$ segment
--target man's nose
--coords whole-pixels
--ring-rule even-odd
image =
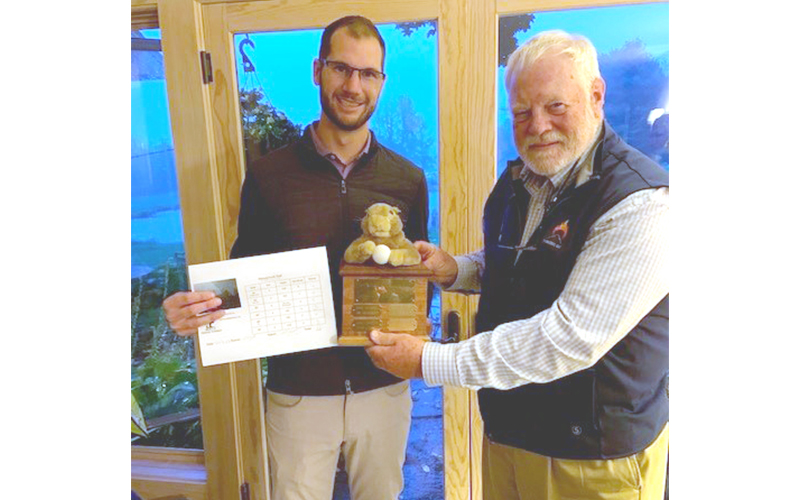
[[[551,123],[549,119],[545,113],[533,113],[529,121],[527,130],[529,134],[536,135],[541,135],[551,129]]]
[[[361,91],[361,84],[360,71],[354,70],[346,77],[343,85],[346,90],[351,92],[358,93]]]

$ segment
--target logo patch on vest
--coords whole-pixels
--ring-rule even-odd
[[[566,220],[550,229],[550,230],[543,239],[543,243],[555,249],[561,249],[565,243],[569,232],[569,221]]]

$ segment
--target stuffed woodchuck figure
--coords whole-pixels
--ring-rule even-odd
[[[371,258],[377,264],[389,264],[396,267],[416,265],[421,262],[421,256],[411,241],[406,238],[403,232],[403,225],[399,215],[399,209],[384,203],[376,203],[369,207],[361,223],[363,234],[349,245],[344,256],[345,263],[358,264],[364,263]]]

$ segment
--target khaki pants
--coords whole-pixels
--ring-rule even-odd
[[[574,460],[550,458],[516,448],[490,442],[484,437],[483,467],[484,500],[663,500],[665,487],[668,444],[668,423],[657,439],[645,450],[632,456],[609,460]]]
[[[266,415],[271,500],[328,500],[332,498],[334,481],[340,450],[344,453],[352,500],[396,500],[403,487],[402,469],[410,425],[411,401],[409,383],[406,381],[383,388],[345,396],[291,396],[268,391]]]

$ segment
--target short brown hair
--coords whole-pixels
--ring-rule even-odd
[[[348,34],[357,39],[368,37],[372,37],[378,40],[382,51],[382,57],[381,70],[385,59],[385,44],[383,39],[376,27],[370,20],[364,17],[354,15],[344,17],[337,20],[328,25],[323,32],[319,54],[319,58],[323,59],[327,58],[331,51],[331,40],[334,33],[341,28],[346,28]]]

